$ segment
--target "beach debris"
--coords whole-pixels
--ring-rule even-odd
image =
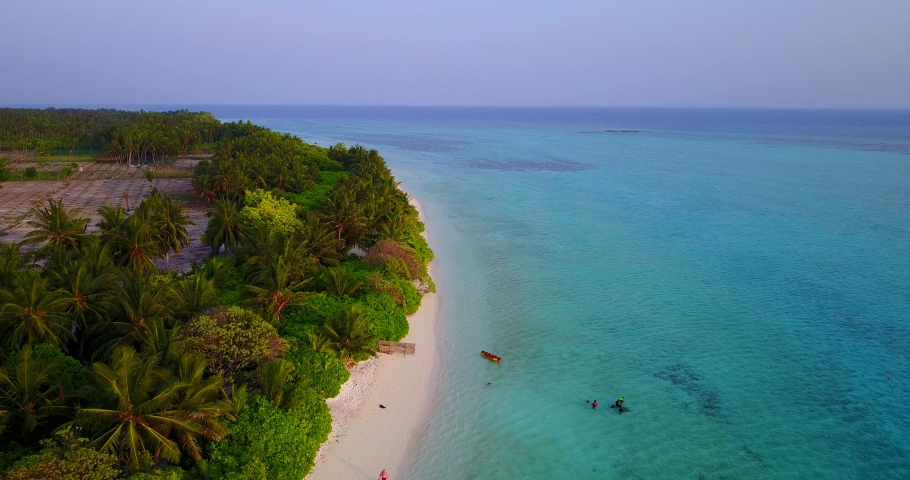
[[[385,406],[382,404],[381,404],[378,406],[382,409],[384,409],[387,407]]]

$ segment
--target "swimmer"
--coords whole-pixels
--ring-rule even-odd
[[[597,408],[598,404],[598,403],[595,399],[592,404],[592,408],[595,409]]]

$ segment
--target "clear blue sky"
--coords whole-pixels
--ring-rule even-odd
[[[321,104],[388,105],[501,105],[910,108],[910,0],[634,0],[614,1],[460,0],[306,1],[164,0],[136,1],[8,0],[0,8],[0,104]]]

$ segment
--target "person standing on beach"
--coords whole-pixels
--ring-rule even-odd
[[[383,469],[379,477],[379,480],[388,480],[387,470]]]

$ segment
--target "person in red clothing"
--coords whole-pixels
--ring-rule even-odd
[[[385,469],[381,472],[379,479],[380,480],[388,480],[388,475]]]
[[[595,409],[597,408],[598,404],[598,403],[595,399],[592,404],[592,408]]]

